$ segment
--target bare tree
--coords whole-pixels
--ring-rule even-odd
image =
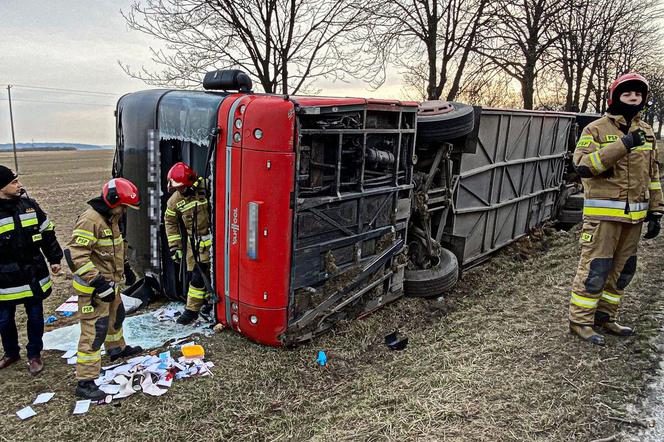
[[[143,67],[137,70],[123,65],[125,72],[152,85],[188,87],[199,85],[204,73],[212,69],[239,68],[245,70],[256,79],[263,90],[269,93],[295,94],[320,78],[337,79],[349,74],[362,78],[373,74],[359,60],[363,42],[357,43],[352,39],[355,32],[369,23],[361,9],[357,8],[353,0],[145,0],[134,2],[123,15],[130,28],[156,38],[165,44],[165,50],[152,50],[152,61],[160,68],[155,72]]]
[[[426,84],[426,99],[439,99],[445,90],[447,99],[452,101],[459,92],[473,48],[484,29],[487,19],[487,10],[490,0],[371,0],[364,8],[372,17],[375,25],[370,28],[369,40],[375,49],[375,53],[383,55],[383,60],[395,64],[404,71],[406,82],[414,85],[418,88],[423,80]]]
[[[564,7],[564,3],[559,0],[498,0],[498,6],[493,16],[493,22],[490,27],[491,31],[490,35],[481,41],[477,49],[479,53],[488,58],[498,67],[520,83],[524,108],[532,110],[534,103],[535,82],[539,72],[549,66],[551,62],[546,56],[552,46],[560,37],[554,26],[558,16]]]

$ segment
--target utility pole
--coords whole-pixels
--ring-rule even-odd
[[[15,173],[17,176],[19,172],[18,167],[18,163],[15,136],[13,118],[12,108],[11,95],[11,85],[7,86],[10,117],[12,137],[13,151],[15,163]]]

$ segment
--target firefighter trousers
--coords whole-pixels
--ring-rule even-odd
[[[619,222],[584,219],[580,240],[581,248],[581,254],[576,276],[573,282],[570,301],[569,316],[570,322],[582,325],[593,325],[596,311],[604,312],[609,315],[609,321],[616,321],[619,306],[625,289],[635,275],[637,260],[636,253],[642,227],[642,223],[634,224]]]
[[[80,325],[81,331],[78,345],[76,375],[77,380],[93,380],[99,376],[101,367],[101,347],[103,343],[106,351],[109,355],[122,351],[125,347],[122,326],[125,316],[125,311],[119,289],[116,288],[115,299],[109,303],[101,301],[95,296],[78,292],[78,309],[80,317]]]
[[[196,312],[199,312],[209,297],[201,271],[206,273],[205,277],[209,278],[209,264],[205,263],[201,263],[197,266],[195,266],[191,274],[191,279],[188,286],[187,300],[186,309]]]

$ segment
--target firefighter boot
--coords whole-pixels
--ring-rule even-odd
[[[93,380],[79,380],[75,392],[76,396],[85,399],[89,399],[93,401],[97,401],[105,399],[106,395],[102,390],[100,390]]]
[[[591,343],[595,345],[601,346],[605,346],[605,339],[602,335],[595,332],[591,326],[587,325],[583,325],[570,322],[570,332]]]
[[[615,335],[624,337],[631,336],[634,332],[631,327],[623,326],[614,321],[610,320],[610,317],[608,313],[600,311],[596,311],[595,316],[595,325],[599,326],[608,332]]]
[[[135,346],[126,345],[121,351],[114,352],[110,354],[110,358],[111,362],[121,358],[127,358],[139,354],[144,351],[141,346]]]
[[[182,325],[186,325],[191,323],[198,318],[199,313],[198,312],[187,309],[185,309],[182,315],[177,319],[177,323]]]

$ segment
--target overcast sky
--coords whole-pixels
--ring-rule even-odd
[[[118,60],[134,67],[149,65],[149,47],[160,44],[139,33],[128,29],[119,11],[128,9],[132,0],[0,0],[0,107],[0,143],[11,142],[10,124],[6,84],[16,85],[12,90],[14,121],[17,142],[69,142],[111,145],[115,143],[113,110],[118,97],[124,93],[150,88],[140,81],[128,77],[118,65]],[[397,97],[401,94],[399,85],[386,86],[375,92],[369,92],[362,84],[318,84],[324,95]],[[106,93],[111,95],[71,94],[62,92],[32,89],[27,87],[62,88]]]

